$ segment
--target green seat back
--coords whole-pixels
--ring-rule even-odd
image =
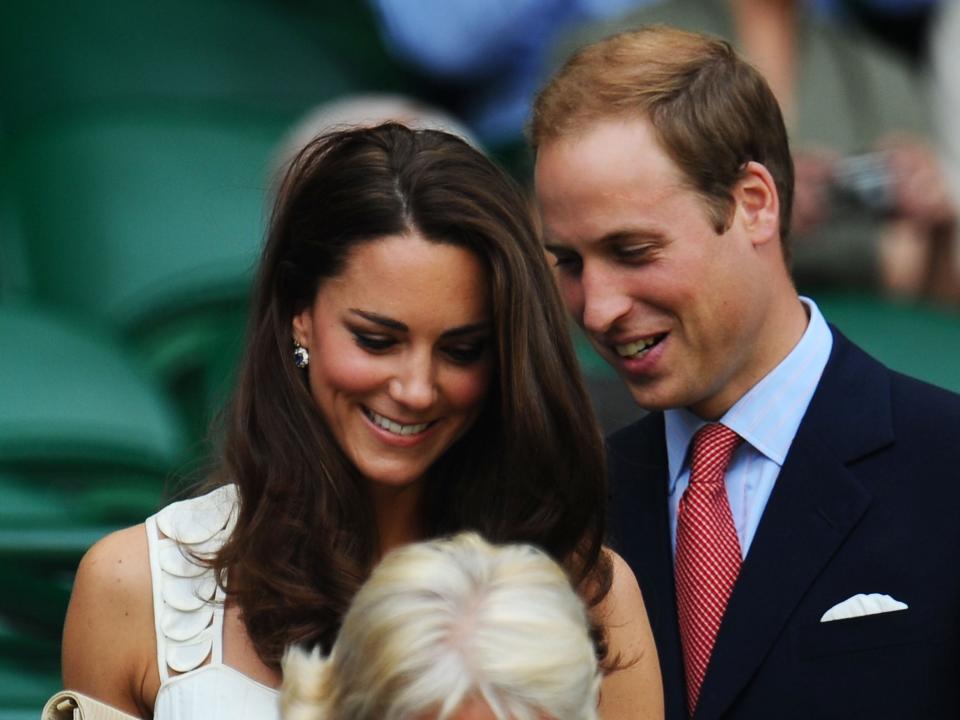
[[[116,3],[109,0],[40,0],[0,3],[0,111],[10,128],[21,129],[47,114],[115,104],[150,104],[218,106],[291,119],[318,103],[353,90],[355,69],[325,43],[316,3],[245,0],[166,0],[161,3],[139,2]]]
[[[813,295],[826,318],[847,336],[890,368],[960,393],[960,314],[954,311],[908,302],[899,302],[867,295],[823,292]]]
[[[83,462],[133,468],[164,475],[185,457],[184,434],[171,407],[154,382],[134,365],[130,356],[122,351],[106,336],[77,321],[69,321],[31,307],[0,303],[0,396],[0,465],[53,464],[60,462]]]
[[[26,134],[9,150],[9,161],[19,200],[21,222],[39,295],[48,300],[104,320],[134,335],[149,334],[151,324],[212,302],[235,301],[245,295],[261,244],[266,206],[267,169],[270,152],[284,126],[272,123],[159,113],[125,114],[67,119]]]
[[[23,136],[10,155],[36,296],[109,324],[138,349],[147,366],[175,396],[194,437],[199,437],[224,380],[208,376],[210,366],[222,364],[220,354],[235,360],[241,346],[251,279],[260,251],[267,212],[269,158],[285,124],[202,115],[130,114],[89,116],[59,125],[47,125]]]

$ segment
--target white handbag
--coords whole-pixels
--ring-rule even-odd
[[[60,691],[48,700],[42,711],[41,720],[138,720],[133,716],[109,705],[74,691]]]

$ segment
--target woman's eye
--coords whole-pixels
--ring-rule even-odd
[[[454,363],[465,365],[475,362],[481,358],[486,349],[486,342],[476,342],[448,347],[445,351],[448,356]]]
[[[580,262],[579,256],[571,254],[570,255],[553,253],[554,267],[562,269],[566,271],[576,270],[579,266]]]
[[[353,332],[355,341],[358,346],[364,349],[372,351],[383,351],[392,347],[396,342],[392,337],[381,335]]]

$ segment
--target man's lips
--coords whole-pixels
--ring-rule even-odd
[[[658,333],[624,343],[618,343],[611,346],[618,356],[623,358],[632,359],[641,357],[665,338],[668,333]]]

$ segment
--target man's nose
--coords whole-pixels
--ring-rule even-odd
[[[583,307],[582,322],[584,329],[593,334],[603,334],[608,332],[618,320],[629,312],[632,302],[628,294],[623,291],[616,272],[597,264],[585,264],[581,274]]]

